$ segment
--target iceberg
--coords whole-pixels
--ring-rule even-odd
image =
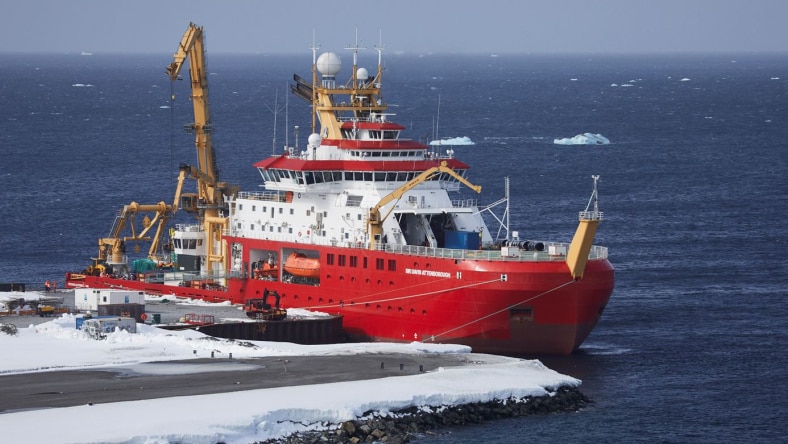
[[[449,138],[438,140],[434,140],[430,142],[430,145],[476,145],[468,136],[464,136],[462,137]]]
[[[600,134],[584,133],[575,136],[571,138],[554,139],[554,144],[561,145],[606,145],[610,144],[610,140]]]

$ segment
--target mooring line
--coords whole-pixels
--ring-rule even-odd
[[[454,331],[468,326],[503,312],[519,305],[526,303],[564,287],[575,282],[575,280],[571,280],[554,288],[516,303],[508,306],[496,311],[471,321],[438,334],[429,336],[428,338],[422,339],[422,343],[429,341],[434,342],[436,338],[445,335]]]
[[[495,282],[500,282],[500,278],[496,279],[457,287],[454,287],[417,294],[377,300],[358,302],[353,301],[353,305],[367,304],[380,303],[422,297],[445,292],[450,291],[474,287],[480,285],[484,285]],[[334,304],[304,307],[302,308],[309,309],[327,308],[336,307],[343,307],[350,304]],[[453,278],[447,278],[448,280]]]

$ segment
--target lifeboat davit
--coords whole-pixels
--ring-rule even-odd
[[[287,258],[284,265],[284,270],[294,276],[316,279],[320,278],[320,263],[318,258],[310,258],[303,254],[304,253],[293,252]]]

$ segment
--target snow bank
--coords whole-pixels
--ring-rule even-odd
[[[227,393],[0,413],[0,426],[4,442],[29,442],[32,436],[38,442],[205,443],[246,443],[281,437],[354,419],[369,411],[390,412],[412,406],[446,406],[530,396],[551,396],[548,388],[579,385],[580,381],[547,368],[539,360],[524,360],[492,355],[484,355],[484,361],[474,361],[459,367],[443,367],[433,372],[361,381],[283,387]],[[381,343],[306,345],[275,342],[247,341],[252,347],[228,340],[205,340],[206,336],[194,330],[168,331],[139,323],[136,335],[117,330],[102,341],[90,339],[75,329],[75,316],[65,315],[46,323],[19,328],[16,335],[0,334],[0,348],[6,357],[0,360],[0,374],[120,367],[147,362],[204,358],[214,352],[235,357],[351,355],[368,353],[471,353],[470,348],[458,345],[413,343],[407,344]],[[136,370],[145,373],[171,374],[180,370],[183,374],[216,371],[216,366],[201,366],[197,362],[191,366],[137,366]],[[235,365],[221,371],[239,371],[247,367]]]

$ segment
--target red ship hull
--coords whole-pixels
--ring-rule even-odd
[[[203,282],[186,287],[94,276],[67,275],[68,287],[127,288],[153,293],[243,304],[246,299],[262,297],[265,289],[280,293],[282,308],[302,308],[342,315],[345,329],[351,340],[411,342],[415,341],[464,344],[478,352],[520,356],[542,354],[570,354],[582,344],[597,323],[613,291],[614,269],[607,259],[589,260],[583,279],[572,280],[566,263],[562,259],[533,261],[474,259],[491,253],[484,251],[465,251],[463,259],[443,258],[426,255],[415,255],[339,247],[318,247],[311,244],[308,248],[320,263],[320,279],[305,281],[289,280],[284,272],[278,279],[230,278],[226,288],[215,288]],[[240,242],[244,245],[244,261],[249,263],[249,251],[278,251],[281,257],[306,245],[227,237],[229,243]]]

